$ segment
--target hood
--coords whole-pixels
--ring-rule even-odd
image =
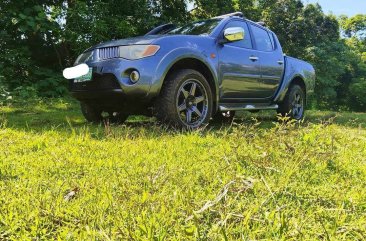
[[[129,38],[125,39],[115,40],[107,42],[102,43],[92,47],[86,50],[85,52],[95,49],[101,48],[118,46],[131,45],[139,45],[150,44],[155,40],[160,38],[163,36],[155,35],[146,35],[148,36],[144,36]]]

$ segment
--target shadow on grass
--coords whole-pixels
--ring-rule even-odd
[[[183,132],[180,130],[176,130],[159,125],[154,118],[150,118],[139,116],[133,116],[123,125],[88,124],[84,119],[76,102],[67,100],[65,101],[61,100],[54,103],[49,103],[45,102],[40,104],[23,106],[0,107],[2,114],[0,114],[0,127],[3,126],[13,129],[38,133],[43,133],[49,131],[55,131],[61,134],[81,133],[87,129],[91,133],[99,133],[95,135],[100,138],[114,131],[122,132],[127,129],[131,134],[136,133],[145,132],[152,137],[162,135],[175,135]],[[308,111],[305,119],[304,126],[308,123],[333,123],[339,125],[356,128],[364,128],[366,121],[366,113],[356,113],[342,112],[342,113],[327,111]],[[267,129],[273,127],[278,120],[275,111],[262,111],[258,113],[242,112],[238,112],[234,120],[234,124],[240,124],[247,125],[255,123],[260,123],[257,128]],[[233,124],[227,123],[222,124],[218,123],[211,123],[206,130],[211,131],[218,131],[224,128],[229,128]]]

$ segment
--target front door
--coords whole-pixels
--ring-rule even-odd
[[[247,23],[241,20],[234,20],[227,24],[224,29],[231,27],[239,27],[243,28],[245,33],[244,40],[226,43],[218,46],[219,64],[219,72],[221,81],[220,86],[220,101],[230,100],[231,101],[237,100],[238,101],[244,101],[244,99],[250,99],[257,98],[263,90],[260,88],[264,88],[260,84],[261,79],[260,66],[260,60],[257,55],[257,51],[253,50],[253,46],[251,37]]]

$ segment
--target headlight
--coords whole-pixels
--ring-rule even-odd
[[[80,55],[79,56],[76,60],[74,64],[75,65],[76,65],[87,62],[88,61],[93,59],[93,51],[90,51],[83,53]]]
[[[154,45],[133,45],[129,46],[120,46],[119,49],[119,54],[121,58],[129,59],[130,60],[134,60],[143,58],[155,55],[158,51],[160,48],[160,46]]]

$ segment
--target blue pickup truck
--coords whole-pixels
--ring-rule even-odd
[[[262,110],[273,110],[297,120],[302,120],[308,95],[314,91],[315,77],[314,68],[309,63],[284,55],[277,36],[262,23],[256,23],[245,18],[242,13],[233,13],[205,20],[193,22],[183,26],[168,24],[157,27],[144,36],[106,42],[88,49],[78,57],[73,67],[64,70],[64,76],[69,79],[71,93],[81,104],[82,113],[88,121],[97,122],[107,118],[112,122],[122,123],[131,115],[153,115],[161,122],[175,126],[192,129],[206,125],[211,119],[220,120],[231,120],[236,111],[245,110],[253,111]]]

